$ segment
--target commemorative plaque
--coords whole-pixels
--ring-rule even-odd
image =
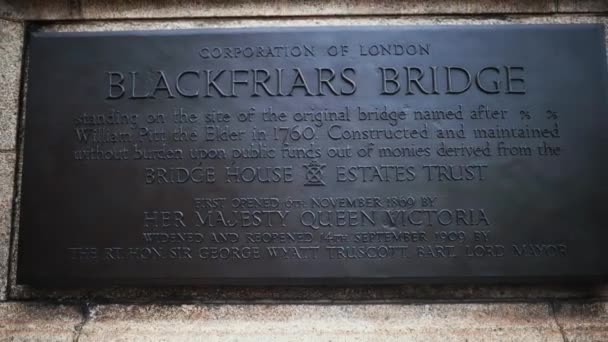
[[[605,217],[608,89],[603,27],[599,25],[277,28],[97,33],[32,33],[28,46],[28,70],[18,266],[18,283],[55,286],[198,284],[322,284],[515,281],[601,279],[608,273],[605,251],[608,234]]]

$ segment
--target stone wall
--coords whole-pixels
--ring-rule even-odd
[[[28,30],[82,31],[270,26],[461,24],[556,23],[601,23],[608,26],[608,0],[471,0],[457,1],[435,0],[426,1],[406,0],[312,0],[308,1],[266,0],[243,1],[195,0],[148,1],[144,0],[0,0],[0,194],[0,340],[36,341],[93,340],[149,341],[168,340],[288,340],[333,340],[493,341],[500,340],[559,341],[608,341],[608,284],[571,284],[417,285],[337,287],[222,287],[122,288],[67,290],[35,289],[15,284],[18,227],[20,164],[24,96],[26,92],[22,64],[26,57],[24,43]]]

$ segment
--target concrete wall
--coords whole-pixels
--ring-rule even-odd
[[[49,341],[94,340],[150,341],[167,340],[289,340],[346,340],[375,341],[382,340],[467,341],[525,340],[534,341],[608,341],[608,284],[460,285],[425,285],[334,287],[210,287],[89,289],[62,291],[29,288],[15,284],[18,227],[20,142],[24,92],[22,62],[24,58],[23,44],[26,32],[33,28],[48,31],[68,31],[268,26],[450,24],[567,23],[608,23],[608,0],[521,0],[483,1],[349,0],[305,1],[270,0],[260,1],[179,0],[159,1],[131,0],[114,1],[92,0],[0,0],[0,196],[0,340]]]

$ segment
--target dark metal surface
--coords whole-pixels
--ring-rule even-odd
[[[521,26],[256,29],[109,33],[33,33],[29,43],[29,66],[17,282],[36,285],[87,286],[122,284],[330,284],[420,282],[567,280],[603,278],[607,274],[605,209],[606,181],[607,75],[603,28],[599,25]]]

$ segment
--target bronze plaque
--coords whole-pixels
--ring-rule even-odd
[[[99,33],[31,33],[29,53],[18,268],[18,282],[42,286],[68,286],[190,284],[322,284],[517,281],[600,279],[608,273],[605,252],[608,236],[603,205],[607,192],[607,71],[602,25],[273,28]]]

